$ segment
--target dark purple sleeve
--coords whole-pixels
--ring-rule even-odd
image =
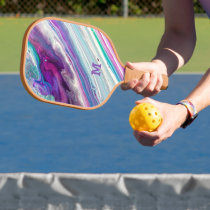
[[[210,0],[200,0],[200,2],[203,8],[206,12],[209,18],[210,18]]]

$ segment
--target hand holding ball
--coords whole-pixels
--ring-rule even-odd
[[[147,103],[142,103],[137,105],[130,111],[129,121],[131,126],[134,130],[141,131],[147,131],[151,132],[156,130],[158,128],[162,121],[162,117],[160,112],[153,104]]]

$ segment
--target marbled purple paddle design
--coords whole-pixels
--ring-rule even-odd
[[[103,33],[96,29],[89,27],[67,22],[56,20],[42,20],[31,29],[28,38],[25,66],[25,74],[28,85],[33,92],[40,97],[50,101],[54,101],[74,105],[81,107],[93,107],[98,105],[104,101],[117,83],[123,80],[124,76],[124,69],[117,58],[113,48],[108,39]]]

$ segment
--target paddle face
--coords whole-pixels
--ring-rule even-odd
[[[27,30],[24,37],[23,44],[20,75],[24,86],[31,95],[37,99],[45,102],[82,109],[93,109],[99,107],[105,103],[111,95],[114,90],[124,78],[124,67],[120,60],[112,43],[108,36],[102,31],[96,27],[55,18],[43,18],[33,23]]]

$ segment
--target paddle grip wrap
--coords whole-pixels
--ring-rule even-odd
[[[140,80],[144,74],[145,72],[137,70],[132,70],[126,67],[125,70],[125,74],[124,83],[128,83],[130,81],[134,79],[136,79]],[[168,78],[167,76],[162,74],[163,83],[161,87],[161,90],[163,90],[167,89],[168,85]]]

